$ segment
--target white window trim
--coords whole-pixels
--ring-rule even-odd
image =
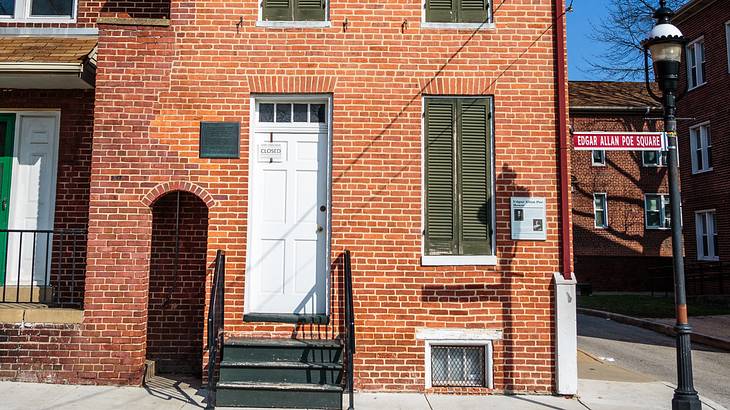
[[[708,239],[712,240],[711,246],[708,246],[708,250],[710,251],[711,255],[706,256],[701,254],[700,250],[702,247],[702,236],[699,230],[698,218],[703,218],[710,213],[714,214],[715,221],[712,226],[713,230],[713,234],[717,234],[717,214],[715,209],[705,209],[701,210],[695,211],[695,228],[697,252],[696,253],[697,260],[702,261],[719,261],[719,256],[714,254],[714,250],[715,242],[714,235],[708,235]]]
[[[689,135],[691,156],[691,166],[692,174],[699,174],[712,171],[713,167],[711,166],[705,167],[706,162],[709,165],[709,158],[708,154],[711,149],[711,145],[708,147],[706,143],[708,138],[702,136],[702,127],[708,127],[710,131],[704,135],[710,135],[710,139],[712,139],[712,129],[710,126],[710,120],[702,123],[689,127]],[[699,130],[701,138],[704,144],[702,148],[703,154],[703,164],[697,164],[696,154],[697,148],[695,140],[693,137],[693,130]]]
[[[694,47],[696,43],[701,42],[704,44],[704,35],[694,40],[687,44],[685,51],[687,56],[686,62],[687,70],[687,82],[689,86],[688,91],[696,89],[705,84],[706,84],[707,80],[702,74],[701,65],[702,61],[698,59],[697,51]],[[690,81],[692,74],[692,68],[689,62],[689,55],[690,51],[694,53],[696,64],[695,68],[697,72],[698,83],[693,86],[690,85]],[[705,61],[706,63],[706,48],[705,51]]]
[[[330,19],[330,0],[326,0],[325,9],[325,19],[321,21],[274,20],[263,20],[263,12],[264,0],[259,0],[258,13],[256,24],[257,27],[280,28],[327,28],[332,26],[332,23]]]
[[[439,29],[462,30],[479,30],[477,31],[495,29],[496,25],[493,20],[493,4],[494,0],[487,0],[489,3],[487,9],[487,21],[480,23],[462,23],[440,22],[428,22],[426,19],[426,6],[427,8],[426,0],[423,0],[420,27],[423,29]]]
[[[496,266],[498,262],[496,251],[496,203],[494,199],[496,195],[495,147],[494,100],[492,96],[480,96],[424,95],[421,99],[422,106],[421,111],[421,225],[421,266],[467,266],[471,265]],[[425,132],[426,98],[443,98],[447,99],[462,98],[466,99],[473,98],[487,98],[490,115],[489,121],[490,137],[488,142],[491,153],[491,175],[492,179],[491,194],[491,234],[490,239],[491,255],[426,255],[426,242],[425,238],[426,226],[426,170],[424,165],[426,160],[426,137]]]
[[[669,193],[644,193],[644,212],[645,228],[651,230],[666,230],[671,229],[671,226],[666,226],[665,221],[667,220],[667,216],[665,213],[665,205],[670,202]],[[659,211],[660,211],[660,219],[662,222],[662,226],[657,227],[648,225],[647,210],[648,212],[647,204],[647,200],[649,196],[661,196]],[[671,215],[668,217],[671,218]]]
[[[485,388],[494,389],[493,358],[493,340],[503,340],[503,330],[481,329],[465,329],[443,328],[439,329],[427,328],[417,329],[416,336],[416,340],[424,340],[425,350],[425,388],[432,388],[432,367],[431,358],[432,354],[431,350],[433,345],[460,346],[483,346],[485,350],[484,358],[485,362]]]
[[[650,163],[645,162],[645,158],[644,153],[649,151],[641,151],[642,162],[642,166],[648,168],[655,168],[666,167],[667,165],[668,159],[668,154],[669,155],[667,151],[657,150],[659,151],[654,151],[658,153],[659,162],[658,164]],[[666,161],[661,160],[666,157],[667,159]],[[665,152],[667,152],[666,156]]]
[[[15,0],[15,11],[14,16],[0,16],[0,23],[5,22],[32,22],[55,23],[71,23],[76,22],[78,11],[78,0],[73,0],[72,11],[72,16],[31,16],[31,4],[32,0]]]
[[[595,167],[605,167],[606,165],[606,151],[604,150],[592,150],[591,152],[590,150],[591,161],[591,165]],[[600,151],[604,152],[602,157],[603,161],[601,162],[597,162],[595,161],[595,157],[593,156],[594,152],[595,151]]]
[[[594,227],[597,229],[605,229],[609,227],[608,218],[608,206],[607,193],[603,192],[603,193],[599,192],[593,194],[593,203]],[[603,210],[604,214],[605,226],[596,225],[596,210],[597,212],[596,203],[596,196],[604,196],[604,208]]]
[[[728,73],[730,73],[730,21],[725,22],[726,40],[726,51],[727,55]]]

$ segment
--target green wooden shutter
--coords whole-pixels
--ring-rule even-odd
[[[457,17],[458,22],[471,23],[481,23],[487,21],[488,16],[487,9],[489,5],[489,0],[454,0],[459,2]]]
[[[426,206],[426,254],[431,255],[445,255],[457,253],[456,242],[457,235],[456,228],[454,145],[454,116],[456,109],[454,100],[446,99],[427,99],[426,120]]]
[[[294,21],[325,21],[325,0],[295,0]]]
[[[426,22],[456,22],[456,12],[455,3],[459,0],[426,0]]]
[[[486,255],[491,254],[490,238],[491,234],[490,230],[492,215],[490,179],[491,172],[489,122],[489,108],[486,99],[459,99],[458,103],[460,120],[458,125],[459,157],[459,174],[461,197],[461,219],[460,223],[461,229],[460,253],[467,255]]]
[[[263,20],[268,21],[291,21],[293,18],[291,3],[294,0],[264,0],[263,7]]]

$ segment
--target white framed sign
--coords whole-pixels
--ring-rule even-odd
[[[511,230],[511,238],[514,240],[546,240],[546,199],[537,197],[512,197],[510,210]]]
[[[257,149],[257,154],[258,162],[273,163],[279,163],[284,161],[285,155],[285,144],[282,142],[272,142],[268,143],[264,143],[258,144]]]

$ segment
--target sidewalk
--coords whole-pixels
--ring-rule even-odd
[[[579,357],[579,398],[575,399],[544,395],[492,396],[471,396],[377,393],[357,393],[355,398],[356,410],[481,410],[485,409],[536,410],[582,410],[665,409],[669,408],[674,387],[605,363],[580,352]],[[182,381],[176,381],[161,377],[155,377],[144,388],[130,387],[78,386],[29,383],[0,382],[0,394],[3,398],[3,410],[108,410],[119,409],[148,410],[188,410],[204,408],[205,391]],[[722,406],[703,400],[703,409],[724,410]]]

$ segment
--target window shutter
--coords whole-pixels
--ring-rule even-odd
[[[457,0],[426,0],[426,22],[456,22],[456,16],[454,4]]]
[[[489,110],[486,99],[464,99],[459,101],[460,133],[460,159],[459,170],[461,185],[461,231],[462,235],[461,248],[461,253],[467,255],[484,255],[491,254],[490,238],[491,214],[491,181],[489,180],[491,164],[489,153]]]
[[[295,21],[325,21],[325,0],[294,0],[296,4],[294,16]]]
[[[456,246],[455,215],[454,134],[454,122],[455,104],[454,100],[438,99],[427,99],[426,122],[426,195],[426,254],[433,255],[453,254],[457,252]]]
[[[291,0],[264,0],[263,7],[263,20],[268,21],[291,21],[292,17]]]
[[[481,23],[487,21],[488,14],[487,11],[489,0],[453,0],[459,2],[458,13],[458,21],[465,23]]]

